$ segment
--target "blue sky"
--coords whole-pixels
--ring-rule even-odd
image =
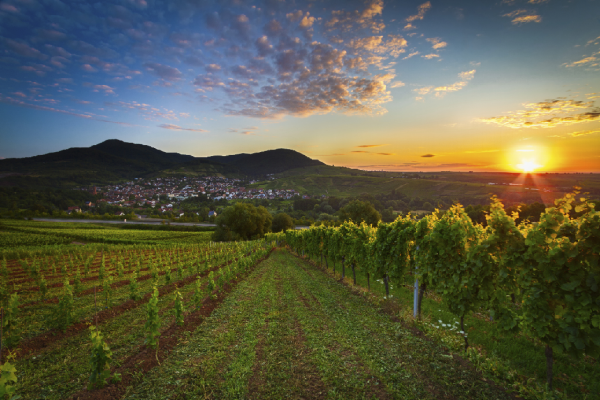
[[[80,146],[89,146],[111,138],[150,145],[160,149],[201,156],[291,148],[330,164],[372,169],[405,170],[515,170],[525,160],[545,170],[600,171],[600,109],[600,2],[591,0],[391,1],[183,1],[122,0],[116,1],[7,0],[0,2],[0,157],[24,157]]]

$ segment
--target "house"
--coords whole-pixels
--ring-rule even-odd
[[[126,214],[123,212],[117,212],[116,211],[115,216],[123,216]]]
[[[208,217],[217,217],[217,213],[214,211],[210,211],[209,210]]]
[[[68,207],[67,211],[68,213],[77,212],[81,212],[81,210],[78,206],[74,206],[72,207]]]

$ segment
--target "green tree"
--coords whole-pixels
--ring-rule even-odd
[[[382,221],[385,222],[392,222],[396,219],[396,215],[394,212],[392,207],[390,207],[388,208],[383,210],[381,214]]]
[[[350,220],[357,224],[364,222],[372,226],[377,226],[377,225],[381,219],[381,215],[377,211],[372,204],[367,201],[353,200],[340,210],[340,216],[343,221],[347,221]]]
[[[289,229],[293,229],[294,227],[293,220],[288,214],[284,213],[279,213],[273,218],[272,225],[272,232],[280,232],[285,231]]]
[[[260,238],[270,231],[272,223],[272,215],[262,206],[256,207],[249,203],[236,203],[235,205],[227,207],[215,220],[217,227],[213,237],[213,241],[224,241],[247,240]]]

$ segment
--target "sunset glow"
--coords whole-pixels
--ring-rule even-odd
[[[516,166],[525,173],[529,173],[533,172],[541,167],[541,166],[537,164],[533,161],[524,161],[524,162]]]
[[[196,156],[225,155],[288,147],[327,164],[370,170],[413,171],[567,171],[600,172],[600,80],[600,35],[597,18],[600,13],[600,2],[574,1],[565,6],[562,2],[518,0],[491,2],[469,0],[396,2],[380,0],[311,2],[235,1],[203,2],[184,0],[163,3],[147,0],[67,1],[7,0],[0,3],[0,117],[3,122],[0,146],[0,158],[27,157],[71,147],[88,146],[113,138]]]

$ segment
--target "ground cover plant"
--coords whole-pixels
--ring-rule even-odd
[[[14,389],[25,398],[43,397],[61,399],[83,390],[77,397],[87,396],[107,384],[113,385],[121,380],[127,382],[131,375],[122,376],[110,370],[143,353],[145,348],[152,347],[152,359],[165,358],[173,344],[174,334],[188,330],[202,322],[203,315],[213,310],[226,294],[226,289],[256,263],[257,259],[267,254],[260,241],[241,244],[214,245],[203,250],[209,256],[201,258],[198,253],[193,254],[197,263],[186,263],[185,269],[173,268],[173,280],[169,283],[164,280],[164,268],[171,269],[171,264],[163,266],[154,261],[149,268],[163,268],[162,274],[154,281],[150,275],[138,285],[148,291],[137,301],[129,298],[131,290],[125,284],[117,290],[113,306],[98,307],[91,290],[74,300],[74,319],[81,317],[64,332],[58,327],[48,326],[48,332],[33,331],[26,322],[40,319],[40,314],[24,315],[25,307],[18,309],[16,319],[17,325],[22,328],[19,342],[12,344],[9,349],[16,360],[19,381]],[[144,344],[148,336],[144,326],[148,324],[148,304],[152,304],[153,313],[151,327],[153,343]],[[215,274],[220,278],[218,288],[208,288],[208,273]],[[159,258],[171,253],[154,252],[149,257]],[[63,297],[70,292],[70,285],[65,285],[61,288]],[[93,341],[89,340],[88,326],[97,327],[91,334]],[[105,265],[104,274],[108,274],[112,265]],[[62,309],[58,303],[50,312]],[[102,289],[96,280],[98,294]],[[103,269],[100,263],[97,274]],[[95,367],[90,366],[90,356]],[[136,269],[133,276],[139,276]],[[86,389],[88,380],[90,392]],[[104,253],[107,259],[111,254]]]
[[[96,224],[26,221],[3,220],[0,224],[0,250],[6,249],[14,251],[18,247],[23,247],[26,251],[27,247],[61,245],[76,242],[80,244],[95,243],[124,244],[160,244],[165,242],[190,243],[202,243],[210,241],[211,232],[183,231],[171,231],[142,228],[143,229],[123,229],[118,226]]]
[[[508,216],[500,202],[494,197],[486,228],[473,223],[458,203],[445,212],[437,212],[418,221],[409,216],[374,228],[365,224],[346,223],[338,228],[315,227],[309,230],[269,236],[266,240],[285,241],[296,253],[309,256],[327,266],[329,260],[333,271],[337,268],[342,277],[352,272],[352,284],[357,285],[357,276],[368,289],[374,280],[382,283],[385,298],[392,296],[391,287],[420,282],[417,309],[421,308],[420,300],[427,291],[443,304],[445,315],[432,327],[459,331],[467,355],[477,363],[488,364],[524,394],[536,396],[561,396],[566,392],[578,398],[593,398],[599,392],[598,381],[600,374],[596,360],[600,346],[600,272],[598,268],[598,238],[600,215],[585,198],[576,198],[576,192],[556,201],[556,206],[546,209],[538,224],[516,223],[517,215]],[[467,331],[464,323],[470,316],[494,320],[490,327],[478,325],[484,332],[476,342],[480,349],[468,349],[473,326]],[[499,336],[511,344],[498,345]],[[555,375],[558,383],[552,387]]]
[[[334,398],[495,399],[524,398],[595,398],[599,366],[587,353],[583,361],[565,352],[554,354],[555,391],[544,390],[544,343],[527,333],[504,330],[500,312],[492,323],[488,307],[474,306],[458,318],[460,295],[451,304],[432,278],[422,290],[422,318],[412,319],[412,291],[404,285],[413,284],[416,270],[411,261],[411,246],[403,239],[453,226],[444,223],[436,228],[433,219],[417,223],[402,218],[393,224],[378,226],[346,224],[331,230],[332,236],[323,235],[330,227],[271,235],[260,241],[218,243],[184,243],[78,246],[60,246],[50,250],[22,251],[17,258],[0,259],[0,292],[5,309],[5,337],[17,381],[10,381],[11,390],[25,398],[129,398]],[[367,268],[364,260],[372,260],[373,255],[363,243],[374,244],[380,258]],[[430,268],[422,268],[416,276],[423,282],[427,273],[435,274],[435,258]],[[440,218],[466,224],[458,210]],[[386,262],[385,254],[393,254],[392,263]],[[279,249],[269,255],[273,246],[287,246]],[[470,346],[465,353],[466,335]]]
[[[192,398],[330,398],[338,399],[391,398],[421,399],[434,398],[484,398],[507,399],[512,397],[502,389],[486,381],[473,369],[464,367],[459,359],[450,354],[441,346],[423,337],[415,336],[398,321],[380,312],[360,296],[351,295],[346,287],[312,266],[282,250],[277,250],[252,273],[199,328],[194,334],[182,340],[167,360],[142,377],[125,398],[135,399]]]

